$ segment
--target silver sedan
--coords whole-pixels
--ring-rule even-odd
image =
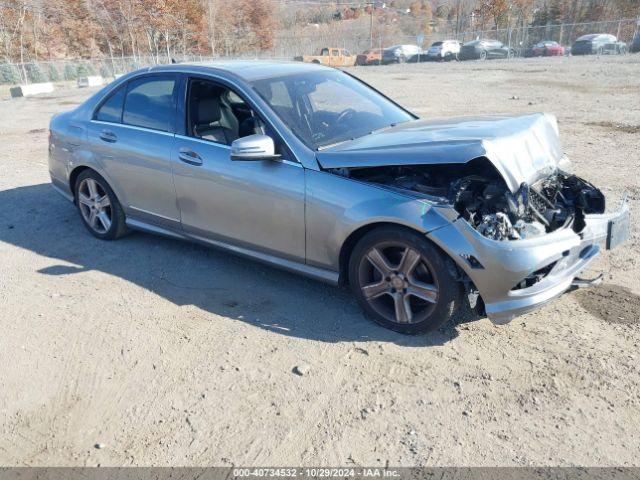
[[[603,247],[612,248],[628,238],[629,210],[625,201],[617,211],[605,214],[605,197],[595,186],[570,173],[570,164],[561,151],[555,117],[543,114],[424,121],[348,73],[315,65],[271,62],[218,62],[210,64],[182,64],[140,70],[119,78],[72,111],[54,116],[50,124],[49,166],[53,187],[77,206],[82,221],[95,237],[112,241],[134,229],[200,242],[335,284],[349,285],[366,313],[381,325],[407,334],[433,330],[447,321],[464,300],[499,324],[555,298],[570,288],[597,283],[576,278]]]

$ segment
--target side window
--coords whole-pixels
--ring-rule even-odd
[[[129,125],[164,131],[169,131],[172,122],[174,110],[173,101],[173,91],[176,83],[175,78],[168,76],[154,76],[140,78],[130,82],[124,105],[122,123]]]
[[[121,121],[123,104],[126,92],[126,84],[118,88],[115,92],[111,94],[98,110],[95,114],[94,119],[101,121],[115,123],[120,123]]]
[[[339,56],[339,51],[336,49],[332,49],[331,52],[331,56]]]
[[[327,48],[323,48],[320,53],[321,56],[328,56],[329,54],[329,50]]]
[[[284,81],[279,81],[274,81],[269,84],[270,88],[270,92],[269,103],[274,107],[281,107],[293,109],[293,105],[290,94]]]

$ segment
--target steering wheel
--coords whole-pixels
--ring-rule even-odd
[[[357,114],[357,112],[352,108],[347,108],[339,114],[336,120],[336,125],[339,125],[345,121],[346,119],[351,117]]]

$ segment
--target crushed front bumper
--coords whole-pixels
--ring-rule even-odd
[[[544,305],[562,294],[574,284],[578,275],[598,254],[602,247],[610,249],[628,240],[630,216],[628,203],[625,196],[618,211],[609,214],[589,215],[585,216],[586,228],[579,234],[568,228],[535,238],[511,241],[494,241],[482,236],[463,219],[459,219],[446,227],[430,232],[429,237],[451,256],[473,282],[484,301],[486,313],[490,320],[497,324],[507,323],[516,317]],[[528,283],[524,280],[533,277],[537,279]]]

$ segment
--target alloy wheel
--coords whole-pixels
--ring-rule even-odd
[[[371,308],[388,321],[399,324],[419,323],[428,317],[433,311],[438,301],[439,290],[436,277],[433,273],[433,269],[426,258],[415,249],[401,242],[387,242],[373,246],[361,259],[358,271],[361,292]]]
[[[110,230],[113,220],[113,211],[109,197],[104,187],[93,178],[86,178],[81,181],[78,190],[78,203],[82,216],[89,227],[97,233],[104,234]]]

